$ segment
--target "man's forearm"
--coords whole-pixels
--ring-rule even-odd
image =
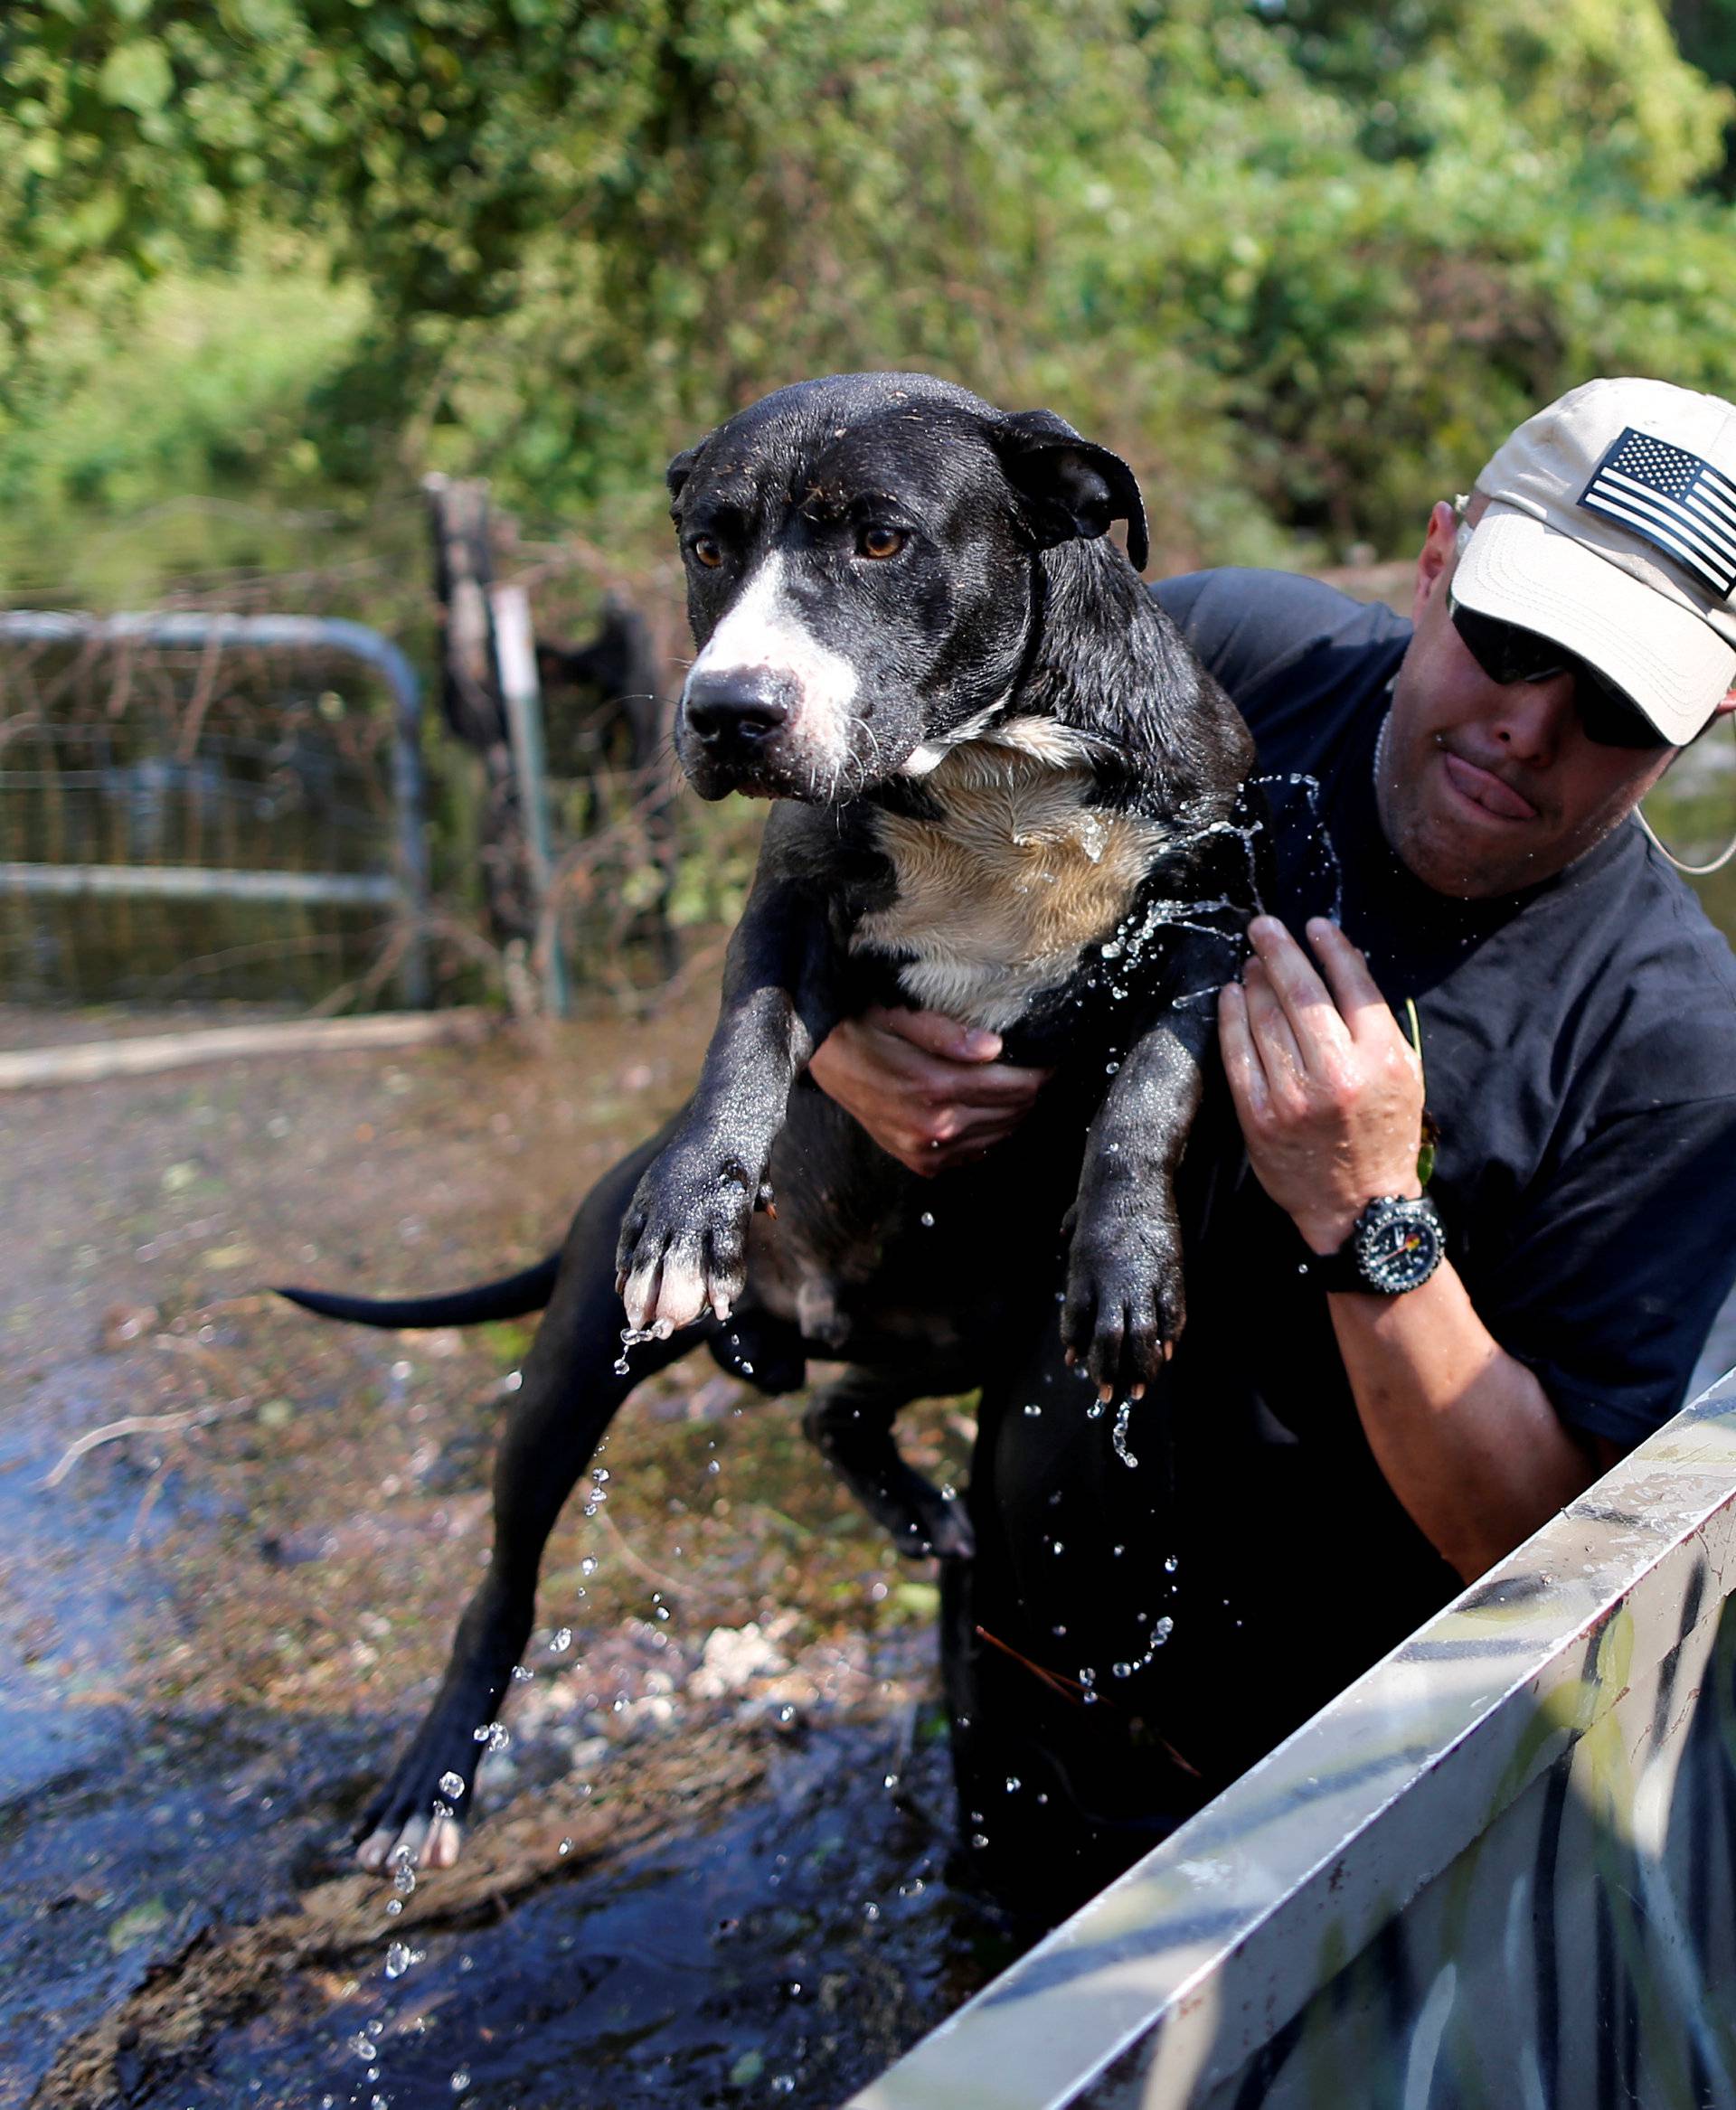
[[[1338,1343],[1363,1429],[1378,1465],[1417,1526],[1466,1582],[1476,1578],[1590,1484],[1604,1465],[1599,1446],[1579,1439],[1563,1426],[1535,1375],[1497,1344],[1477,1314],[1460,1277],[1444,1262],[1429,1282],[1402,1296],[1334,1293],[1328,1300]]]
[[[1338,1250],[1371,1198],[1417,1195],[1423,1098],[1422,1067],[1357,949],[1333,926],[1317,918],[1307,926],[1319,972],[1280,924],[1261,917],[1250,927],[1256,956],[1220,997],[1220,1030],[1228,1080],[1256,1177],[1318,1255]],[[1395,1296],[1345,1292],[1328,1298],[1337,1342],[1365,1435],[1379,1467],[1415,1523],[1465,1580],[1481,1574],[1587,1486],[1615,1454],[1616,1446],[1578,1439],[1561,1424],[1538,1380],[1494,1339],[1477,1314],[1455,1269],[1444,1263],[1420,1288]]]

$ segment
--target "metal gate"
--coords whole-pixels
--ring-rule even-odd
[[[11,997],[95,999],[198,994],[201,972],[222,968],[227,986],[255,994],[314,994],[306,964],[327,987],[352,963],[367,992],[394,975],[403,1002],[419,1008],[429,1001],[420,688],[407,658],[391,640],[355,622],[307,616],[156,613],[109,617],[22,611],[0,614],[0,977]],[[361,670],[387,687],[391,711],[358,708],[341,685]]]

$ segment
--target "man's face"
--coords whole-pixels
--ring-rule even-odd
[[[1597,744],[1585,736],[1573,704],[1573,676],[1567,671],[1538,683],[1495,683],[1478,665],[1450,621],[1448,604],[1456,523],[1450,507],[1436,507],[1420,564],[1413,608],[1415,632],[1395,684],[1377,794],[1382,827],[1393,849],[1419,881],[1440,893],[1460,898],[1495,898],[1542,881],[1566,868],[1623,820],[1675,758],[1675,749],[1640,750]]]

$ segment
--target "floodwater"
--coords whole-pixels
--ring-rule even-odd
[[[351,1870],[347,1832],[429,1694],[485,1546],[491,1431],[527,1335],[521,1327],[401,1336],[325,1326],[261,1294],[286,1277],[403,1289],[448,1286],[520,1265],[551,1242],[583,1187],[680,1096],[710,1020],[703,994],[656,1023],[575,1025],[541,1050],[507,1037],[480,1050],[241,1064],[0,1097],[0,1196],[9,1253],[0,1323],[0,2105],[193,2106],[640,2105],[838,2103],[948,2012],[1011,1955],[990,1916],[946,1883],[951,1813],[932,1662],[932,1574],[895,1557],[799,1439],[796,1403],[766,1403],[701,1361],[644,1386],[609,1439],[599,1516],[567,1518],[551,1546],[529,1672],[502,1709],[511,1744],[484,1762],[477,1823],[457,1870],[421,1876],[409,1894]],[[7,1046],[209,1022],[0,1013]],[[957,1472],[970,1433],[956,1402],[907,1417],[901,1440],[932,1472]]]

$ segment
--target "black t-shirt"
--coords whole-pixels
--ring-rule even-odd
[[[1373,784],[1373,748],[1410,626],[1388,610],[1283,574],[1222,570],[1166,582],[1158,596],[1250,723],[1272,807],[1280,881],[1274,909],[1298,934],[1305,916],[1334,909],[1396,1011],[1411,998],[1420,1016],[1429,1107],[1441,1133],[1432,1192],[1475,1308],[1502,1346],[1529,1365],[1568,1424],[1630,1446],[1673,1414],[1736,1266],[1736,960],[1683,883],[1631,821],[1551,881],[1496,902],[1457,902],[1425,889],[1391,852],[1378,825]],[[1298,1313],[1319,1305],[1300,1280],[1290,1286]]]
[[[1279,882],[1268,905],[1298,935],[1307,915],[1335,912],[1396,1011],[1415,1001],[1439,1155],[1430,1190],[1473,1305],[1498,1342],[1533,1369],[1566,1424],[1628,1446],[1675,1412],[1711,1323],[1736,1273],[1736,960],[1682,883],[1630,822],[1553,880],[1500,902],[1459,903],[1421,887],[1388,848],[1375,815],[1373,749],[1410,626],[1390,611],[1287,575],[1222,570],[1165,582],[1158,597],[1249,720],[1271,811]],[[1184,1170],[1190,1318],[1162,1393],[1114,1426],[1043,1341],[986,1400],[973,1501],[982,1542],[975,1618],[1008,1646],[995,1656],[1009,1708],[1020,1692],[1010,1649],[1104,1695],[1086,1738],[1112,1756],[1068,1759],[1083,1800],[1099,1811],[1151,1799],[1150,1764],[1109,1725],[1144,1720],[1213,1787],[1247,1764],[1455,1593],[1459,1586],[1384,1483],[1363,1435],[1322,1293],[1302,1271],[1299,1239],[1248,1171],[1221,1086]]]

